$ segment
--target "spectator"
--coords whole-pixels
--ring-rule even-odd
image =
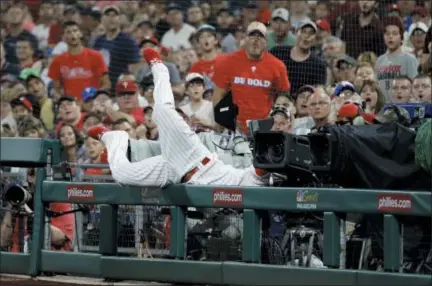
[[[291,1],[290,3],[290,7],[289,11],[291,12],[290,19],[291,27],[293,27],[296,31],[299,27],[297,26],[301,23],[310,21],[312,20],[308,17],[309,9],[307,1],[302,0],[296,1]]]
[[[293,47],[281,46],[273,48],[270,52],[285,63],[285,65],[290,77],[291,87],[291,93],[296,94],[299,88],[304,85],[310,85],[325,84],[326,80],[326,68],[325,63],[310,51],[316,39],[317,28],[314,22],[309,21],[307,22],[302,22],[298,24],[296,32],[297,37],[295,46]]]
[[[137,139],[136,131],[129,121],[125,118],[121,118],[117,120],[112,124],[112,130],[120,130],[125,131],[129,134],[129,138],[132,139]]]
[[[357,60],[360,64],[364,62],[371,64],[374,68],[375,67],[377,59],[377,56],[372,52],[365,52],[360,54]]]
[[[102,119],[98,114],[91,112],[87,112],[84,118],[83,125],[82,134],[87,134],[87,130],[91,127],[97,125],[103,124]]]
[[[399,7],[401,15],[403,21],[404,29],[407,30],[412,23],[412,16],[411,16],[416,6],[416,1],[414,0],[398,0],[397,2],[397,6]]]
[[[229,9],[225,8],[221,8],[217,14],[217,36],[219,40],[220,38],[221,45],[223,52],[227,53],[231,53],[237,49],[236,41],[234,36],[235,30],[232,26],[234,22],[234,17],[232,13]]]
[[[154,25],[149,21],[144,20],[138,23],[133,33],[136,43],[141,43],[146,39],[150,39],[154,37],[156,40],[155,36]]]
[[[326,20],[317,20],[316,23],[317,29],[318,27],[318,32],[317,34],[315,48],[316,48],[316,52],[319,56],[320,55],[323,53],[323,49],[322,48],[324,39],[331,36],[332,34],[331,30],[330,25]]]
[[[355,72],[358,65],[358,62],[353,58],[349,56],[344,56],[336,62],[336,66],[339,71],[339,80],[342,81],[347,81],[353,83],[354,83],[355,79]]]
[[[52,55],[59,55],[64,53],[68,51],[68,46],[64,39],[62,41],[62,37],[64,34],[64,23],[69,22],[74,22],[81,26],[82,21],[81,16],[78,10],[75,7],[71,6],[65,8],[61,13],[63,14],[58,22],[60,23],[58,28],[58,30],[56,26],[50,28],[50,38],[51,36],[51,30],[54,30],[55,33],[59,33],[60,37],[53,46]],[[81,37],[82,42],[85,43],[85,38],[83,34]],[[49,37],[49,44],[51,41]]]
[[[367,62],[362,62],[357,67],[355,71],[355,78],[353,82],[355,86],[357,91],[361,91],[360,90],[363,86],[365,81],[368,80],[375,81],[376,77],[374,67],[371,63]]]
[[[107,158],[107,154],[104,146],[102,142],[94,139],[90,137],[86,137],[84,142],[84,146],[85,152],[87,156],[87,159],[82,160],[82,163],[87,164],[104,164],[108,163]],[[109,174],[110,170],[104,170],[100,168],[87,168],[84,173],[88,176],[89,175],[98,175]]]
[[[153,108],[150,106],[147,107],[143,109],[144,112],[146,117],[145,126],[147,131],[146,138],[150,140],[157,140],[158,138],[158,132],[156,123],[153,120],[152,114],[153,112]]]
[[[48,49],[48,39],[51,25],[54,19],[54,14],[53,3],[49,2],[41,2],[40,4],[38,18],[38,24],[33,28],[32,33],[37,39],[39,44],[38,46],[39,50],[44,51]]]
[[[31,102],[24,96],[22,95],[17,98],[13,99],[10,103],[12,110],[13,114],[16,119],[22,116],[27,116],[32,115],[33,110],[33,106]]]
[[[101,23],[102,14],[100,10],[96,7],[88,7],[82,11],[81,15],[82,21],[82,28],[84,32],[87,36],[88,41],[87,42],[87,46],[93,48],[96,40],[100,36],[105,35],[105,27]]]
[[[129,122],[135,126],[142,124],[144,121],[144,114],[142,109],[138,103],[138,88],[135,82],[131,80],[118,80],[116,87],[116,103],[118,104],[119,110],[115,111],[111,108],[106,109],[107,114],[113,122],[121,118],[127,118]]]
[[[129,72],[134,73],[138,70],[139,56],[139,50],[137,45],[133,38],[127,34],[122,32],[120,28],[120,11],[118,7],[114,6],[106,6],[103,11],[103,25],[104,23],[106,33],[96,39],[93,48],[100,51],[103,56],[105,63],[109,68],[108,70],[109,74],[109,79],[112,87],[115,87],[119,77],[123,73]],[[101,88],[108,88],[106,85]]]
[[[207,77],[211,80],[214,74],[214,68],[215,64],[222,56],[218,50],[218,42],[216,36],[216,31],[214,27],[209,25],[203,25],[197,30],[196,35],[200,47],[202,51],[202,55],[200,59],[192,65],[189,71],[191,73],[197,73]]]
[[[362,99],[365,103],[365,112],[373,114],[379,114],[383,108],[387,101],[378,84],[375,80],[365,79],[362,86],[360,90],[360,95]]]
[[[385,48],[382,37],[383,31],[381,23],[375,11],[377,5],[376,1],[357,1],[360,8],[360,13],[346,16],[340,25],[342,29],[340,32],[341,38],[346,44],[346,53],[352,57],[357,58],[361,52],[371,51],[378,55],[384,54]]]
[[[270,50],[276,46],[294,46],[296,42],[296,38],[295,37],[290,30],[289,13],[287,9],[283,8],[277,8],[271,15],[271,31],[268,36],[267,47]]]
[[[317,88],[314,92],[309,98],[307,103],[309,116],[313,118],[315,125],[310,131],[316,131],[321,127],[325,125],[334,123],[330,117],[331,109],[331,99],[322,88]]]
[[[82,111],[86,112],[90,112],[93,108],[93,102],[97,89],[93,87],[87,87],[83,89],[82,93],[82,97],[83,101],[81,107]]]
[[[65,13],[64,15],[65,7],[65,3],[64,3],[60,1],[56,2],[56,0],[53,4],[53,23],[51,24],[49,29],[48,44],[50,48],[54,48],[61,40],[63,34],[62,27],[62,23],[65,21],[74,21],[78,23],[79,23],[80,19],[67,19]]]
[[[148,135],[148,131],[146,126],[144,125],[139,125],[136,129],[136,139],[139,140],[148,140],[147,133]]]
[[[226,94],[228,90],[231,90],[234,102],[238,105],[239,109],[238,120],[243,131],[247,131],[246,120],[260,119],[266,118],[272,105],[274,96],[271,91],[284,92],[288,92],[290,88],[286,68],[283,63],[272,55],[266,50],[267,34],[267,29],[261,22],[252,22],[248,28],[244,48],[227,56],[217,64],[214,78],[213,79],[216,85],[213,97],[213,104],[216,105]]]
[[[317,2],[314,11],[314,20],[316,21],[320,20],[324,20],[328,21],[330,19],[328,19],[330,15],[330,7],[331,3],[327,2],[329,1],[320,0],[318,1]]]
[[[102,89],[98,89],[95,94],[93,98],[92,113],[94,113],[98,116],[101,117],[105,117],[106,115],[106,111],[108,108],[112,108],[113,103],[112,96],[109,90]]]
[[[175,51],[180,49],[184,49],[191,48],[191,44],[189,41],[190,36],[195,32],[195,28],[188,24],[183,22],[183,14],[181,8],[175,3],[171,3],[166,10],[167,15],[171,28],[163,36],[161,42],[163,46]]]
[[[272,12],[270,8],[269,7],[269,0],[259,0],[261,1],[257,1],[258,14],[256,20],[266,25],[268,25],[271,20],[272,16]]]
[[[55,129],[55,133],[57,134],[59,129],[63,123],[69,124],[75,127],[79,133],[82,131],[85,113],[81,112],[81,109],[77,102],[76,97],[69,95],[65,95],[59,99],[58,104],[59,105],[58,116],[60,120]]]
[[[140,83],[140,92],[147,101],[149,106],[153,106],[154,105],[154,101],[153,94],[154,86],[153,77],[151,76],[146,76]]]
[[[38,72],[40,73],[42,68],[42,62],[36,58],[35,53],[35,49],[34,51],[31,43],[28,39],[22,38],[24,39],[18,39],[16,43],[16,56],[21,69],[30,68],[34,69]]]
[[[402,76],[406,76],[410,78],[414,78],[417,75],[418,63],[417,59],[411,54],[401,51],[403,36],[403,25],[400,19],[396,17],[389,17],[384,20],[384,27],[385,31],[384,38],[387,48],[387,52],[381,55],[377,60],[375,69],[380,86],[388,101],[392,99],[391,93],[392,79]]]
[[[18,77],[19,73],[20,73],[20,69],[19,65],[8,62],[6,58],[5,57],[5,50],[3,42],[0,39],[0,78],[3,78],[4,76],[11,75],[17,77]]]
[[[327,63],[330,63],[331,59],[338,58],[342,57],[344,54],[344,44],[341,39],[338,38],[334,36],[330,36],[323,39],[322,48],[322,54]]]
[[[210,129],[216,129],[214,118],[213,110],[213,106],[210,101],[204,100],[203,95],[204,95],[205,87],[204,79],[202,75],[198,73],[190,73],[186,78],[186,92],[189,98],[189,103],[179,108],[190,118],[193,128],[205,130]]]
[[[428,28],[424,23],[420,22],[418,23],[411,24],[411,25],[408,31],[408,37],[413,47],[412,55],[413,54],[418,60],[422,60],[421,59],[423,52],[425,42],[426,34],[428,30]]]
[[[81,136],[74,126],[70,124],[64,123],[59,129],[57,136],[60,141],[62,153],[62,160],[68,162],[76,162],[80,156],[80,146],[82,145],[83,141]]]
[[[201,7],[198,5],[193,5],[188,8],[187,15],[188,24],[189,24],[196,29],[205,24],[204,19],[203,13]]]
[[[394,78],[392,82],[391,93],[391,101],[394,103],[406,103],[410,102],[412,93],[412,82],[410,78],[406,76],[401,76]]]
[[[432,89],[431,76],[423,74],[420,74],[415,77],[413,81],[412,88],[412,95],[413,99],[419,102],[424,103],[432,103]]]
[[[53,87],[58,94],[65,94],[70,95],[81,101],[82,91],[85,87],[92,86],[99,88],[110,88],[110,82],[107,74],[108,70],[101,54],[97,51],[83,47],[81,40],[82,34],[76,22],[64,22],[64,39],[68,46],[68,52],[55,57],[50,65],[48,75],[53,81]]]
[[[18,137],[35,138],[45,138],[46,136],[45,128],[40,120],[31,115],[21,116],[17,121],[18,131]]]
[[[13,115],[12,108],[9,101],[13,100],[12,93],[10,88],[9,88],[7,89],[2,90],[1,95],[1,108],[0,117],[1,131],[9,133],[10,135],[15,134],[15,133],[17,129],[17,124],[15,119]]]
[[[18,65],[19,61],[16,55],[16,48],[18,40],[26,39],[30,42],[32,47],[34,51],[38,51],[38,42],[36,37],[28,31],[23,28],[23,24],[25,17],[25,13],[23,5],[21,3],[17,3],[12,6],[8,9],[7,16],[8,23],[10,28],[9,33],[4,42],[4,46],[6,53],[6,61]]]
[[[257,21],[258,21],[258,7],[256,1],[252,0],[251,1],[247,1],[245,6],[242,8],[242,12],[241,17],[239,24],[240,25],[244,27],[248,27],[250,23]]]
[[[273,108],[271,112],[270,113],[270,117],[272,117],[273,121],[273,125],[271,129],[271,131],[277,131],[291,133],[293,125],[293,121],[294,117],[289,111],[287,108],[283,107],[276,107],[278,108]]]
[[[283,94],[282,94],[278,96],[277,97],[272,108],[273,109],[281,107],[287,108],[289,112],[294,116],[296,115],[296,109],[294,103],[291,98]]]
[[[179,72],[178,68],[172,63],[164,61],[165,66],[167,67],[170,75],[170,80],[172,89],[175,97],[179,100],[183,99],[184,93],[184,85]],[[142,82],[145,78],[150,77],[152,78],[150,66],[147,64],[143,57],[141,57],[140,65],[135,74],[138,83]],[[140,44],[140,48],[141,54],[145,48],[153,48],[160,51],[159,41],[154,37],[149,38],[145,38]]]

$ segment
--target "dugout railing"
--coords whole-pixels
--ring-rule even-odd
[[[69,273],[115,279],[218,285],[430,285],[431,277],[427,275],[401,274],[402,248],[401,225],[398,218],[402,216],[430,216],[432,212],[432,200],[430,192],[381,191],[352,189],[249,188],[206,186],[174,185],[164,189],[153,188],[127,187],[112,183],[92,183],[51,181],[51,165],[59,162],[59,144],[55,141],[32,139],[1,139],[1,165],[14,165],[37,168],[37,187],[35,197],[34,227],[31,254],[0,253],[0,273],[39,275],[43,272]],[[327,269],[303,268],[260,264],[261,250],[261,220],[259,210],[305,211],[305,208],[324,213],[324,237],[323,262]],[[244,209],[243,250],[241,262],[184,261],[186,210],[188,206],[208,208],[225,207]],[[123,257],[117,256],[117,205],[138,205],[171,206],[170,254],[174,259],[154,259]],[[45,231],[45,203],[62,202],[94,204],[101,204],[101,216],[99,253],[59,252],[44,249]],[[344,213],[383,214],[384,228],[384,272],[340,269],[341,231]],[[403,198],[404,202],[409,202],[409,207],[392,208],[380,207],[380,199],[387,198]],[[18,153],[14,150],[26,150]]]

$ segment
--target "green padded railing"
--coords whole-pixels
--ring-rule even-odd
[[[431,286],[431,277],[423,275],[400,274],[401,242],[399,217],[408,215],[423,216],[430,216],[432,212],[431,192],[376,191],[372,190],[344,189],[269,188],[247,188],[207,186],[174,185],[164,189],[132,187],[123,187],[116,184],[98,183],[80,183],[43,181],[46,173],[41,168],[38,172],[38,193],[36,197],[36,214],[34,224],[33,250],[29,261],[24,265],[29,267],[28,272],[34,276],[43,271],[65,272],[117,279],[216,285],[426,285]],[[324,263],[329,269],[294,268],[285,266],[264,265],[260,264],[260,250],[261,220],[258,210],[315,211],[324,212]],[[227,207],[244,209],[243,262],[203,262],[183,260],[185,252],[184,246],[186,211],[187,206],[204,207]],[[135,205],[148,205],[173,206],[172,211],[170,254],[176,259],[152,259],[117,257],[116,239],[117,235],[117,207],[124,204]],[[45,210],[42,205],[49,202],[62,202],[102,204],[101,209],[100,244],[98,254],[59,252],[42,249]],[[384,267],[386,272],[378,272],[334,269],[339,268],[340,258],[340,226],[345,212],[381,214],[384,216]],[[20,258],[7,253],[1,253],[0,259],[6,258],[9,266],[0,268],[1,272],[16,273],[22,267]],[[382,203],[391,199],[403,200],[404,205],[399,208]]]

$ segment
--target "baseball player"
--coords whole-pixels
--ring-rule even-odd
[[[177,182],[200,185],[213,185],[256,186],[268,184],[269,175],[252,167],[245,169],[239,169],[225,164],[221,161],[205,147],[197,135],[176,111],[173,94],[169,82],[169,74],[167,68],[162,62],[159,53],[153,49],[144,49],[144,57],[151,67],[155,85],[154,94],[155,103],[154,107],[153,118],[158,126],[159,132],[159,139],[162,155],[145,159],[139,162],[130,163],[126,156],[128,144],[128,136],[126,132],[120,131],[109,131],[102,126],[96,126],[89,129],[88,136],[102,140],[108,149],[108,160],[113,178],[120,183],[127,184],[153,186],[163,186],[169,183]]]

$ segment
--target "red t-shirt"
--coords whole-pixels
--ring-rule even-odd
[[[206,75],[209,79],[212,79],[214,74],[214,67],[217,61],[221,60],[222,59],[227,55],[225,54],[219,54],[212,60],[207,61],[209,60],[200,59],[192,65],[189,71],[189,73],[198,73],[202,75]]]
[[[52,80],[59,81],[63,84],[65,94],[72,95],[81,101],[82,94],[82,90],[90,86],[97,88],[100,88],[101,77],[109,71],[100,52],[89,48],[83,48],[82,52],[76,55],[72,55],[68,52],[54,57],[54,58],[49,68],[48,75]]]
[[[252,60],[248,58],[244,49],[241,49],[227,56],[216,64],[213,80],[217,87],[232,91],[234,103],[238,105],[239,109],[238,120],[241,124],[242,131],[247,131],[246,120],[262,119],[267,118],[272,105],[274,101],[274,91],[290,91],[290,84],[288,77],[287,70],[283,62],[278,59],[265,50],[263,57],[259,60]]]

